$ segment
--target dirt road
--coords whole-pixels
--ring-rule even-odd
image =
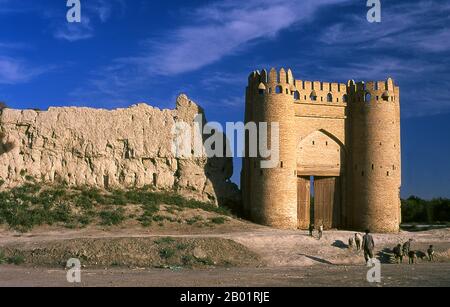
[[[246,223],[244,231],[223,231],[219,229],[199,229],[200,233],[183,233],[161,229],[161,232],[145,232],[140,228],[119,228],[101,229],[93,227],[80,230],[56,229],[38,229],[26,234],[21,234],[5,231],[0,231],[0,247],[8,244],[19,243],[24,245],[43,242],[85,238],[89,239],[104,238],[127,238],[163,236],[193,238],[217,237],[234,240],[260,255],[267,265],[273,267],[294,266],[306,266],[318,264],[359,265],[364,263],[362,253],[347,249],[348,238],[353,236],[355,232],[343,231],[326,231],[322,240],[309,237],[306,231],[284,230],[278,230]],[[398,234],[373,234],[376,245],[376,249],[380,257],[383,250],[392,248],[399,243],[403,243],[410,238],[414,239],[412,248],[425,251],[431,243],[446,259],[450,259],[450,229],[441,229],[421,232],[402,232]]]
[[[365,265],[362,253],[348,248],[346,244],[354,233],[346,231],[327,231],[322,240],[309,237],[306,231],[278,230],[247,224],[245,229],[240,231],[204,230],[188,234],[163,230],[159,233],[144,233],[141,228],[131,229],[125,228],[108,229],[88,228],[83,230],[51,229],[39,229],[27,234],[19,234],[0,230],[0,247],[11,244],[38,245],[42,242],[63,242],[67,240],[81,238],[94,239],[150,237],[209,238],[213,237],[229,239],[241,244],[261,257],[265,265],[260,267],[182,269],[178,270],[117,268],[113,269],[91,268],[82,270],[82,283],[75,286],[221,286],[225,287],[236,286],[318,286],[450,286],[450,229],[446,229],[418,232],[403,232],[399,234],[374,234],[378,259],[382,259],[382,284],[370,284],[365,280],[368,269]],[[0,286],[74,286],[66,282],[65,270],[4,265],[0,267]],[[438,254],[437,263],[422,261],[413,266],[407,265],[387,264],[390,259],[385,257],[396,244],[407,241],[410,237],[414,240],[412,246],[414,250],[425,251],[430,244],[434,245]]]
[[[71,284],[66,281],[66,271],[56,269],[30,268],[11,266],[0,266],[0,286],[21,286],[44,287],[52,286],[65,287],[92,287],[96,286],[117,287],[122,286],[141,287],[156,286],[171,287],[175,286],[188,287],[279,287],[283,286],[292,287],[307,287],[311,286],[328,287],[355,287],[359,286],[368,287],[423,286],[429,287],[450,286],[450,264],[420,264],[413,266],[405,265],[383,265],[381,270],[382,282],[378,284],[368,283],[366,279],[367,270],[366,266],[344,266],[322,265],[303,267],[253,268],[226,268],[175,271],[158,269],[140,270],[121,269],[103,270],[82,270],[81,275],[82,284]]]

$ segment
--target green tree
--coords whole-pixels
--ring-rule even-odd
[[[402,201],[402,218],[405,223],[425,223],[448,222],[450,221],[450,199],[442,198],[437,198],[430,200],[424,200],[416,196],[412,196],[407,199]]]

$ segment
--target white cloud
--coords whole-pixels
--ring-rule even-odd
[[[38,76],[46,72],[52,68],[47,68],[33,67],[29,65],[23,61],[10,57],[0,56],[0,84],[14,84],[26,82],[33,78]]]
[[[242,1],[234,0],[209,4],[183,16],[188,18],[192,23],[160,35],[168,39],[146,41],[140,55],[131,56],[123,58],[115,59],[111,65],[98,70],[88,82],[88,86],[75,89],[70,95],[77,98],[88,97],[94,93],[107,96],[114,100],[124,97],[130,97],[132,91],[140,88],[144,85],[148,86],[149,77],[154,75],[173,76],[186,72],[194,71],[240,51],[251,43],[260,39],[272,39],[281,31],[288,28],[298,22],[311,18],[317,9],[323,5],[345,2],[349,0],[293,0],[288,2],[280,0],[256,0]],[[223,75],[214,77],[223,80]]]
[[[88,39],[94,37],[94,30],[91,24],[90,18],[86,15],[82,15],[81,23],[69,23],[67,22],[62,24],[55,30],[54,35],[55,38],[65,40],[72,42]]]
[[[346,58],[351,47],[352,59],[350,63],[340,60],[341,64],[328,67],[319,67],[317,75],[326,73],[327,77],[338,76],[344,76],[361,80],[374,79],[383,79],[390,75],[400,84],[402,91],[403,112],[406,117],[420,116],[450,112],[450,100],[448,94],[450,67],[447,62],[450,50],[450,4],[434,0],[424,0],[415,2],[406,2],[384,7],[381,24],[369,24],[363,16],[351,15],[341,19],[328,28],[323,30],[319,39],[322,48],[337,58]]]
[[[408,48],[419,51],[434,52],[450,51],[450,28],[449,24],[450,4],[443,4],[438,1],[428,0],[424,0],[416,2],[410,2],[392,6],[383,9],[382,14],[382,20],[380,24],[369,24],[364,16],[356,15],[351,15],[348,19],[333,25],[324,31],[320,39],[321,42],[329,45],[338,46],[342,45],[347,46],[350,44],[355,48],[362,49],[379,49],[383,48],[404,50]]]
[[[166,39],[161,41],[150,41],[151,48],[139,56],[132,59],[137,63],[148,66],[149,72],[164,75],[173,75],[196,70],[219,60],[226,56],[234,54],[246,47],[250,43],[260,39],[269,39],[275,37],[279,32],[288,28],[299,22],[307,20],[323,5],[341,3],[348,0],[295,0],[289,1],[271,0],[252,0],[248,1],[231,1],[215,3],[202,7],[191,14],[190,19],[196,21],[194,24],[184,26],[165,34]]]
[[[306,73],[308,79],[343,81],[343,77],[359,80],[382,80],[391,75],[405,89],[415,88],[429,78],[436,80],[420,93],[428,93],[428,99],[422,99],[420,95],[412,95],[409,91],[403,94],[407,116],[421,115],[450,109],[449,100],[432,93],[442,87],[448,78],[448,65],[443,65],[441,57],[428,59],[427,54],[448,51],[448,29],[436,30],[437,26],[448,25],[443,20],[446,12],[450,12],[450,5],[439,7],[439,14],[432,11],[438,9],[436,1],[421,1],[417,3],[397,5],[383,10],[383,21],[380,26],[367,23],[364,15],[341,15],[330,28],[318,29],[305,37],[309,47],[301,52],[301,57],[279,60],[298,67],[297,74]],[[76,89],[71,96],[88,98],[92,95],[105,98],[129,100],[136,92],[148,87],[150,82],[157,82],[154,76],[171,77],[197,70],[220,60],[227,56],[236,54],[260,41],[273,39],[282,31],[316,18],[321,5],[344,3],[346,0],[312,1],[251,0],[246,2],[239,1],[214,2],[185,15],[183,20],[189,20],[188,24],[165,33],[161,33],[158,39],[150,40],[143,44],[140,53],[125,58],[117,59],[108,67],[99,70],[88,82],[89,86]],[[224,86],[244,85],[246,74],[241,68],[240,74],[228,72],[210,73],[200,81],[200,85],[213,91]],[[231,98],[220,101],[220,105],[234,107],[242,103],[242,99]],[[421,57],[403,57],[403,53],[417,51]],[[242,71],[242,82],[237,81]],[[237,98],[236,93],[229,93]]]

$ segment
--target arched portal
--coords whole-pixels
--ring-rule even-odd
[[[326,131],[319,130],[312,133],[300,141],[297,148],[298,202],[298,220],[299,228],[307,229],[311,223],[317,227],[322,224],[325,229],[336,228],[340,227],[341,221],[341,206],[343,198],[344,184],[342,176],[344,172],[345,154],[345,148],[341,141]]]

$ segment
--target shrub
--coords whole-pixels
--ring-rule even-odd
[[[164,217],[159,215],[155,215],[154,217],[153,215],[153,221],[157,222],[161,222],[164,221],[165,218]]]
[[[169,248],[162,248],[159,252],[161,258],[166,259],[172,258],[174,256],[175,252],[173,249]]]
[[[224,217],[213,217],[215,218],[210,218],[210,221],[215,224],[223,224],[228,220]]]
[[[149,216],[144,213],[141,217],[138,218],[138,220],[141,224],[143,227],[147,227],[151,226],[153,221],[152,216]]]
[[[108,226],[112,226],[121,224],[124,220],[125,218],[124,213],[124,209],[122,208],[117,208],[119,209],[111,210],[107,210],[101,211],[99,215],[101,220],[101,225]]]
[[[196,216],[194,217],[186,220],[186,221],[188,225],[192,225],[202,220],[202,217],[198,216]]]
[[[67,223],[71,221],[72,219],[71,209],[70,206],[64,203],[64,204],[57,205],[55,209],[52,211],[53,219],[54,221],[59,222]]]
[[[189,245],[185,243],[178,243],[176,246],[177,250],[185,250],[187,249]]]
[[[33,176],[27,175],[26,174],[25,179],[26,181],[33,182],[35,181],[35,178]]]
[[[86,215],[84,215],[79,217],[78,216],[78,221],[82,226],[86,226],[90,224],[92,221],[90,217]]]
[[[0,250],[0,265],[6,263],[7,261],[7,260],[3,252],[3,251]]]
[[[162,244],[169,244],[175,242],[175,241],[176,240],[171,237],[164,237],[159,239],[158,239],[154,241],[155,243],[159,245]]]
[[[201,264],[208,266],[212,266],[214,265],[214,261],[208,257],[206,258],[196,258],[196,261]]]
[[[8,264],[20,265],[24,263],[25,261],[25,259],[23,255],[22,255],[17,254],[12,256],[7,259]]]
[[[195,258],[191,255],[183,255],[181,259],[184,265],[190,266],[191,265],[195,262]]]

